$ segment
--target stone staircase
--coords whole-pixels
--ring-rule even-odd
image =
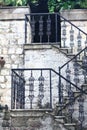
[[[10,114],[11,116],[11,122],[14,122],[11,125],[11,129],[15,129],[14,128],[19,130],[24,129],[22,130],[27,129],[25,130],[29,129],[29,125],[27,127],[25,122],[23,126],[22,127],[23,119],[24,121],[26,118],[26,122],[28,122],[28,124],[32,124],[31,122],[33,121],[33,125],[35,122],[35,126],[31,125],[30,126],[31,130],[33,129],[38,130],[36,129],[41,130],[46,130],[44,129],[54,130],[84,130],[87,128],[80,128],[80,123],[78,119],[79,111],[78,113],[79,109],[78,103],[79,97],[83,96],[85,105],[86,103],[85,99],[86,100],[87,99],[86,92],[87,88],[87,84],[86,83],[81,85],[83,86],[81,87],[83,91],[82,90],[82,94],[81,92],[77,87],[77,91],[75,88],[74,95],[74,100],[72,101],[72,105],[74,101],[74,111],[72,118],[72,122],[71,120],[71,116],[70,118],[68,109],[69,103],[69,97],[67,95],[63,97],[63,104],[61,108],[60,104],[57,104],[56,109],[55,111],[55,109],[51,110],[52,111],[45,109],[47,110],[39,110],[41,109],[35,110],[37,109],[31,110],[16,110],[18,109],[14,110],[11,110]],[[52,48],[55,48],[65,55],[67,56],[67,52],[68,50],[64,48],[60,49],[60,48],[57,47],[59,46],[52,46]],[[70,60],[74,57],[72,55],[68,53],[69,60]],[[28,50],[29,49],[29,45],[26,49]],[[34,45],[34,49],[38,49],[37,48],[37,47],[35,48],[35,46]],[[30,49],[31,51],[32,49],[32,45]],[[28,114],[31,112],[31,115]],[[17,123],[20,122],[19,125]],[[61,109],[62,107],[63,109],[63,110]],[[36,113],[33,112],[37,111],[36,112]],[[50,122],[48,121],[49,119],[50,121]],[[86,111],[86,106],[85,109]],[[61,113],[62,110],[62,115]],[[25,119],[24,117],[25,114]],[[43,116],[45,115],[46,117]],[[21,120],[19,119],[22,118]],[[38,120],[40,121],[35,121]],[[52,126],[51,123],[53,124]],[[50,128],[50,124],[51,126]],[[17,119],[17,122],[16,121]],[[46,123],[47,122],[49,123]]]
[[[34,99],[29,99],[31,100],[31,110],[24,110],[24,106],[18,106],[17,102],[14,102],[18,100],[19,99],[13,100],[14,96],[14,94],[12,98],[13,104],[12,109],[15,109],[10,111],[11,120],[10,118],[11,125],[9,129],[15,129],[22,130],[20,129],[27,130],[77,130],[84,130],[87,128],[83,128],[84,124],[85,124],[86,127],[86,122],[87,116],[84,123],[84,119],[83,119],[86,114],[85,109],[86,111],[86,98],[87,100],[86,92],[87,88],[85,87],[87,86],[86,81],[86,74],[84,77],[82,73],[84,69],[85,73],[86,71],[82,65],[86,65],[86,60],[84,59],[84,55],[86,59],[86,48],[81,51],[81,37],[80,33],[81,31],[79,28],[78,39],[78,44],[77,48],[74,48],[73,39],[73,31],[72,26],[74,25],[70,23],[68,24],[71,24],[70,29],[70,35],[71,41],[70,48],[69,50],[69,46],[66,46],[69,42],[69,40],[65,46],[66,39],[66,27],[65,22],[68,22],[62,16],[62,31],[63,31],[61,44],[63,44],[60,48],[60,44],[56,45],[52,44],[52,45],[41,43],[42,40],[43,42],[42,33],[43,30],[41,24],[43,25],[43,21],[41,16],[39,21],[40,27],[39,33],[40,37],[40,43],[38,44],[25,44],[24,46],[25,60],[25,68],[30,65],[29,73],[31,76],[29,79],[29,80],[31,84],[26,83],[29,88],[28,84],[29,85],[34,85],[33,71],[35,71],[34,63],[32,64],[31,60],[33,56],[33,60],[36,64],[35,65],[38,66],[39,62],[38,63],[35,61],[37,52],[35,51],[39,50],[38,53],[38,59],[42,58],[42,59],[41,63],[45,58],[42,57],[46,57],[46,54],[48,54],[48,49],[50,52],[49,54],[53,53],[54,56],[58,54],[59,52],[59,55],[64,55],[64,58],[66,58],[66,62],[61,59],[65,64],[59,65],[59,73],[57,68],[53,70],[50,69],[50,75],[52,74],[51,71],[55,72],[55,74],[57,74],[59,78],[59,85],[60,89],[58,90],[59,92],[59,97],[57,98],[60,98],[59,103],[51,110],[45,109],[47,110],[36,109],[32,109],[33,102],[32,100]],[[24,80],[21,82],[24,77],[23,76],[27,77],[27,75],[21,75],[24,74],[17,71],[21,71],[23,72],[28,70],[26,69],[21,69],[19,70],[13,69],[13,85],[17,76],[19,75],[19,79],[21,76],[21,78],[20,82],[23,83],[24,85]],[[31,14],[33,17],[31,17],[32,33],[32,40],[33,42],[34,34],[35,36],[34,31],[35,20],[34,16]],[[40,70],[41,72],[41,81],[39,81],[40,85],[44,86],[43,70],[47,68],[41,69],[38,67],[36,70]],[[47,18],[48,21],[47,26],[49,26],[51,16],[48,14]],[[48,38],[48,43],[49,41],[50,29],[48,28],[47,27],[48,34],[47,32]],[[25,41],[28,41],[27,33],[27,29],[25,33]],[[29,18],[26,14],[26,25],[28,25],[27,22],[29,22]],[[23,88],[22,84],[21,84],[22,92],[24,95],[23,91],[25,91]],[[34,95],[30,95],[31,97],[29,98],[34,98]],[[79,74],[78,72],[81,68],[81,73]],[[75,50],[75,54],[71,53]],[[63,87],[63,82],[65,85],[64,89]],[[31,56],[30,59],[26,57]],[[41,64],[43,68],[43,65],[47,65],[45,64]],[[59,14],[55,14],[56,17]],[[33,65],[33,69],[30,67]],[[53,85],[52,87],[51,85],[52,89],[53,91]],[[40,89],[38,91],[42,92]],[[43,98],[43,94],[41,93],[42,94],[42,98]],[[35,77],[38,77],[37,71],[37,76]],[[13,87],[15,88],[15,84]],[[54,66],[52,63],[51,66],[52,64],[54,68]],[[85,102],[85,107],[84,105],[83,102],[84,104]],[[51,103],[50,108],[52,105]],[[84,109],[83,110],[83,105],[84,107]],[[76,51],[78,50],[79,52]],[[49,62],[49,57],[48,60]],[[79,77],[77,76],[80,75]],[[52,81],[54,80],[53,78]],[[57,84],[58,86],[58,81]],[[51,88],[50,91],[51,93]],[[55,93],[54,96],[55,98]]]

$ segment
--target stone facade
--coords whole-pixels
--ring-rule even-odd
[[[0,95],[1,99],[0,101],[2,105],[7,104],[8,104],[10,108],[11,97],[11,69],[14,68],[19,68],[23,67],[24,56],[23,53],[24,38],[25,36],[25,14],[28,13],[29,13],[29,8],[17,8],[13,7],[15,8],[1,8],[0,11],[0,57],[3,57],[5,61],[5,63],[4,67],[0,69]]]
[[[58,47],[56,48],[50,45],[31,45],[25,44],[25,14],[30,12],[28,8],[10,8],[12,9],[5,8],[7,9],[3,8],[0,11],[0,56],[4,58],[5,62],[4,68],[0,68],[0,103],[3,105],[7,104],[10,109],[11,95],[11,69],[14,68],[51,68],[57,71],[58,73],[58,68],[68,61],[69,59],[65,54],[60,51]],[[66,130],[65,126],[64,128],[64,123],[56,122],[54,119],[53,115],[50,114],[49,111],[35,110],[30,111],[26,110],[22,111],[13,110],[12,112],[11,110],[11,120],[10,129],[13,130],[40,130]],[[58,101],[58,79],[59,78],[54,75],[53,74],[52,85],[53,97],[52,101],[52,105],[55,107],[55,105]],[[75,20],[71,19],[71,23],[72,22],[79,27],[85,31],[87,26],[86,20],[87,20],[85,16],[85,18],[82,25],[82,21],[77,16]],[[48,92],[49,88],[47,83],[45,83],[45,93],[47,90],[46,97],[44,100],[43,106],[47,104],[45,104],[48,100]],[[32,41],[31,40],[31,30],[29,30],[28,40]],[[35,97],[36,95],[38,96],[36,83],[35,86]],[[64,17],[68,18],[68,19],[72,17],[72,14],[67,14],[69,15]],[[38,71],[36,74],[36,79],[38,76]],[[76,110],[76,120],[77,118],[77,111],[79,110]],[[69,45],[69,41],[67,41],[67,46]],[[65,75],[65,72],[62,72],[62,75]],[[83,43],[85,42],[83,35]],[[4,124],[5,126],[6,124],[6,120],[5,120]],[[9,130],[9,127],[5,128],[5,129]],[[26,103],[26,109],[28,104],[29,103]],[[70,29],[70,28],[67,24],[68,29]],[[71,64],[71,70],[72,68],[72,62]],[[47,76],[47,73],[45,73],[45,76]],[[26,73],[24,77],[27,77]],[[74,128],[73,128],[69,130],[74,130]],[[65,83],[65,81],[62,82]],[[57,78],[57,83],[56,81]],[[27,83],[26,86],[27,88]]]
[[[0,73],[0,89],[1,103],[2,105],[7,104],[8,104],[10,108],[11,94],[11,69],[14,68],[24,68],[22,67],[29,68],[52,68],[58,72],[58,67],[63,65],[65,62],[69,60],[69,58],[67,58],[65,54],[63,54],[57,49],[49,45],[47,46],[41,45],[37,46],[31,45],[32,46],[25,45],[25,14],[29,13],[29,9],[28,7],[26,8],[1,8],[0,11],[0,53],[1,57],[3,57],[5,61],[5,64],[3,68],[1,68]],[[84,24],[81,23],[79,18],[77,22],[77,17],[74,21],[72,17],[71,21],[78,25],[82,25],[83,31],[84,29],[83,27],[86,26],[86,17],[83,22]],[[29,37],[27,37],[28,43],[31,43],[28,41],[31,41],[31,29],[28,28]],[[68,15],[62,14],[63,15],[67,18],[71,18],[71,12],[68,12]],[[58,84],[59,83],[55,83],[56,88]],[[61,73],[65,76],[64,72]],[[76,14],[75,10],[74,13]],[[70,27],[68,26],[67,26],[68,28]],[[53,102],[56,103],[56,101]],[[68,41],[67,43],[69,44]],[[4,18],[3,16],[4,14]],[[62,59],[64,60],[61,60]],[[55,96],[55,93],[54,94]]]

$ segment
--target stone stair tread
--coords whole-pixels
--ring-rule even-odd
[[[75,54],[71,53],[68,53],[67,56],[73,56],[74,58]]]
[[[67,55],[68,51],[69,48],[65,47],[66,48],[61,47],[61,49],[59,45],[53,45],[51,46],[57,49],[61,52]]]
[[[77,130],[75,129],[76,125],[75,123],[65,123],[64,126],[69,130]]]
[[[64,123],[65,126],[76,126],[76,124],[74,123]]]
[[[56,122],[64,124],[64,122],[65,116],[54,116]]]
[[[57,118],[60,119],[65,118],[65,116],[53,116],[57,119]]]

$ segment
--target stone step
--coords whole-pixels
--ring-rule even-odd
[[[64,121],[65,117],[63,116],[54,116],[55,122],[54,121],[54,126],[53,130],[66,130],[64,127]]]
[[[76,130],[76,124],[74,123],[65,123],[64,125],[67,130]]]
[[[69,53],[68,52],[69,47],[68,49],[67,47],[65,48],[61,47],[61,49],[59,45],[52,45],[52,47],[56,49],[65,54]]]
[[[55,120],[59,123],[64,123],[65,116],[54,116]]]

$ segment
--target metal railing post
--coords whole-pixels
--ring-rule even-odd
[[[25,45],[27,42],[27,16],[25,14]]]
[[[59,95],[58,93],[59,97],[59,104],[61,104],[62,103],[61,98],[61,79],[60,74],[61,76],[61,70],[59,66]]]
[[[51,69],[50,71],[50,108],[52,108],[52,86],[51,82],[52,78],[51,79],[52,74],[51,76]]]
[[[57,14],[55,14],[55,26],[56,36],[56,40],[55,38],[57,44],[57,40],[59,39],[57,39],[58,35],[57,33],[58,33],[57,27],[58,29],[57,23],[58,25],[57,20]]]

